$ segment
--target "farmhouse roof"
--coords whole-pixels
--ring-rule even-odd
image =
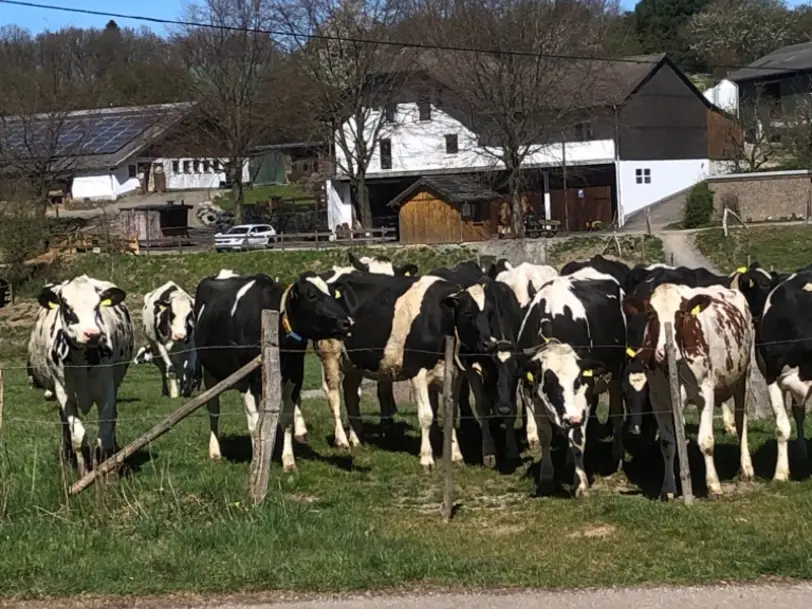
[[[25,116],[8,116],[0,118],[0,159],[7,162],[14,160],[24,161],[47,157],[56,159],[75,157],[74,168],[79,169],[93,169],[117,167],[153,142],[181,119],[184,113],[192,107],[192,102],[176,103],[129,107],[107,108],[37,114]]]
[[[460,176],[431,176],[421,178],[399,194],[389,202],[388,206],[397,209],[412,196],[423,190],[432,191],[446,201],[460,204],[465,202],[497,199],[500,195],[468,178]]]
[[[782,47],[754,61],[746,67],[734,71],[727,76],[728,80],[736,82],[776,76],[812,69],[812,42],[806,42]]]

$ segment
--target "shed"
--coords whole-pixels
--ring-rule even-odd
[[[499,194],[463,176],[433,176],[421,178],[402,192],[387,205],[398,212],[400,241],[405,244],[454,243],[489,240],[493,229],[491,203],[499,199]]]
[[[140,244],[151,246],[176,245],[188,241],[188,213],[192,206],[183,204],[169,203],[165,204],[150,204],[121,208],[120,221],[123,234],[127,238],[137,238]]]

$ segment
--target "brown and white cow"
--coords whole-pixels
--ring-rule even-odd
[[[660,284],[647,300],[629,296],[623,301],[626,315],[646,314],[647,318],[640,357],[646,359],[654,413],[658,422],[661,448],[665,464],[662,498],[671,498],[677,493],[674,472],[675,433],[668,388],[664,324],[669,321],[673,324],[682,403],[694,404],[701,410],[698,443],[705,459],[708,493],[721,494],[721,487],[714,464],[713,406],[733,398],[736,428],[740,439],[740,463],[742,480],[752,479],[754,473],[748,446],[745,397],[754,333],[750,311],[742,292],[718,286],[695,288],[673,284]]]

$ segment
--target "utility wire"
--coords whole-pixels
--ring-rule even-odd
[[[582,61],[599,61],[615,63],[646,64],[654,64],[651,59],[628,57],[615,58],[583,55],[538,53],[508,49],[467,47],[374,39],[369,39],[327,34],[301,33],[297,32],[206,23],[184,20],[153,17],[148,16],[59,6],[21,0],[0,0],[0,4],[86,15],[115,19],[122,19],[160,24],[226,31],[245,32],[281,37],[303,38],[313,40],[323,40],[429,50],[478,53],[508,56],[520,56],[559,60]],[[787,68],[775,67],[751,67],[746,65],[720,64],[708,64],[709,68],[734,70],[744,68],[767,72],[775,71],[787,73]]]

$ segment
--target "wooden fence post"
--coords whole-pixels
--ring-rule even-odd
[[[148,444],[164,434],[181,421],[206,404],[211,399],[219,395],[250,374],[260,366],[261,358],[257,357],[212,387],[207,389],[196,397],[177,409],[167,418],[133,441],[76,482],[70,487],[70,494],[77,494],[95,482],[97,478],[103,476],[120,467],[126,459]]]
[[[647,206],[645,210],[646,229],[648,236],[652,235],[652,229],[650,211],[650,207]]]
[[[443,457],[445,481],[444,496],[442,510],[442,515],[448,522],[451,518],[453,513],[453,485],[452,462],[452,436],[454,428],[454,413],[455,407],[453,399],[454,347],[455,338],[446,335],[444,362],[445,362],[445,371],[443,391],[444,424]]]
[[[675,438],[678,453],[683,500],[686,505],[691,505],[694,499],[692,491],[692,481],[688,459],[684,423],[684,416],[681,397],[676,358],[676,351],[674,342],[673,327],[671,322],[666,322],[664,326],[671,398],[674,422]]]
[[[254,449],[250,476],[249,495],[254,505],[260,504],[267,494],[270,469],[279,419],[281,398],[281,380],[278,333],[279,315],[278,311],[263,310],[261,314],[261,324],[262,394],[258,421],[253,442]]]
[[[670,266],[674,267],[674,254],[675,253],[671,252],[670,257]]]

